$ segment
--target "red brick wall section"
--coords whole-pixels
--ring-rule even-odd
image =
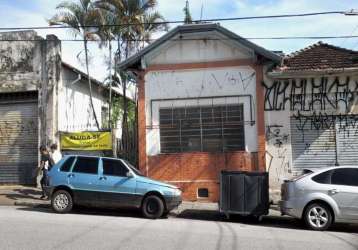
[[[139,73],[138,81],[139,85],[138,92],[139,92],[138,111],[139,159],[139,169],[145,174],[153,178],[171,183],[181,188],[183,192],[183,200],[195,201],[199,200],[217,202],[219,198],[219,178],[221,170],[241,170],[254,171],[256,170],[265,171],[265,137],[264,114],[264,94],[262,85],[263,73],[263,67],[255,64],[250,60],[233,60],[231,61],[222,61],[206,63],[195,63],[164,65],[154,65]],[[256,70],[256,77],[257,95],[256,93],[257,105],[258,153],[239,152],[225,153],[208,153],[198,152],[194,153],[162,154],[148,157],[146,154],[146,127],[145,104],[145,97],[144,74],[150,71],[186,69],[237,66],[243,65],[250,66]],[[197,197],[197,192],[198,188],[207,188],[209,192],[209,198],[203,199]]]
[[[171,183],[181,188],[183,192],[183,199],[185,200],[194,201],[199,200],[217,202],[219,198],[219,178],[221,170],[238,170],[253,171],[255,168],[251,153],[241,152],[217,153],[194,152],[194,153],[162,154],[148,157],[148,161],[149,177]],[[198,188],[207,188],[209,192],[209,199],[198,198],[197,193]]]
[[[146,144],[146,125],[145,104],[145,96],[144,75],[145,77],[144,71],[140,71],[142,72],[138,72],[138,126],[138,130],[139,160],[139,168],[141,172],[147,175],[148,175],[147,167]]]
[[[265,132],[264,111],[264,89],[262,84],[263,80],[263,69],[262,65],[255,65],[256,77],[256,99],[257,121],[258,143],[258,170],[261,171],[266,171],[265,154],[266,151],[265,146]]]

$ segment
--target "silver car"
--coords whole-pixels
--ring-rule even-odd
[[[282,215],[288,215],[296,218],[303,219],[308,227],[314,230],[326,230],[333,222],[354,223],[358,223],[358,166],[338,166],[336,167],[323,168],[316,171],[307,173],[288,181],[282,184],[281,191],[281,196],[280,207]]]

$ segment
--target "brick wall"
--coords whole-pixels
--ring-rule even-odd
[[[181,188],[183,192],[183,199],[189,201],[196,201],[198,200],[216,202],[219,200],[219,178],[221,170],[265,171],[265,132],[263,103],[264,97],[264,93],[262,84],[263,74],[263,66],[259,64],[255,64],[250,60],[235,60],[230,61],[203,63],[187,63],[171,65],[156,65],[148,68],[144,71],[138,72],[139,93],[138,110],[139,122],[138,120],[139,150],[139,167],[141,171],[149,177],[171,183]],[[203,68],[237,66],[243,66],[241,65],[250,66],[256,70],[256,97],[257,101],[256,106],[257,113],[258,153],[239,152],[225,153],[208,153],[202,152],[170,154],[162,154],[154,156],[146,156],[146,126],[145,122],[146,118],[145,109],[145,86],[144,77],[146,73],[150,71]],[[209,192],[209,198],[198,198],[197,193],[198,188],[207,188]]]
[[[221,170],[242,170],[251,171],[258,170],[257,165],[257,154],[244,152],[216,153],[197,152],[193,153],[163,154],[148,157],[146,169],[140,169],[145,174],[147,169],[149,177],[171,183],[181,188],[184,200],[193,201],[201,200],[206,201],[217,202],[219,198],[219,178]],[[209,198],[198,198],[197,193],[198,188],[207,188],[209,192]]]

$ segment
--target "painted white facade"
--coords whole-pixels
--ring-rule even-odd
[[[58,102],[59,108],[58,131],[65,131],[69,132],[97,130],[90,102],[88,83],[87,79],[83,77],[79,78],[79,75],[66,67],[62,67],[61,74],[61,78],[62,84],[60,84]],[[102,125],[102,107],[108,108],[108,99],[105,95],[104,89],[98,86],[96,83],[92,82],[93,98],[93,103],[100,126]]]
[[[339,147],[349,147],[350,150],[356,150],[356,155],[358,155],[358,148],[356,144],[356,131],[358,123],[353,116],[358,113],[357,104],[358,98],[356,93],[358,78],[357,74],[327,74],[317,75],[305,76],[298,78],[289,79],[288,85],[285,87],[285,79],[282,80],[278,79],[274,80],[265,76],[264,81],[266,86],[265,104],[266,150],[266,168],[269,172],[270,180],[270,185],[272,189],[279,190],[281,184],[284,180],[300,173],[301,167],[296,166],[295,162],[303,159],[305,154],[309,155],[313,161],[322,156],[325,150],[327,155],[322,162],[321,167],[335,164],[335,151],[337,148],[338,154],[338,160],[343,157]],[[316,138],[323,136],[332,138],[323,145],[319,140],[310,140],[304,133],[299,131],[297,137],[297,126],[319,131]],[[297,143],[297,140],[302,140],[303,149],[300,155],[293,156],[293,143]],[[297,88],[293,90],[291,81],[295,81],[297,86],[301,85],[302,80],[307,80],[306,88]],[[346,122],[345,118],[347,115],[354,120]],[[318,148],[322,148],[323,153],[317,152],[312,152]],[[317,167],[317,165],[307,165],[307,168]],[[296,131],[296,137],[293,138],[292,131]],[[338,104],[335,108],[336,98],[338,99]],[[302,92],[304,99],[299,99]],[[330,136],[331,131],[337,134]],[[296,99],[292,99],[292,95],[296,95]],[[332,161],[327,161],[329,156]],[[312,82],[314,82],[315,87],[313,87]],[[351,145],[342,145],[347,143]],[[295,102],[294,106],[290,105]]]
[[[248,152],[257,152],[257,135],[256,116],[256,74],[254,69],[248,66],[242,66],[238,67],[226,67],[177,70],[149,71],[145,76],[145,93],[146,131],[146,152],[148,156],[160,154],[159,108],[178,107],[203,106],[233,104],[243,104],[244,108],[245,134],[245,150]],[[226,38],[222,35],[215,31],[206,33],[186,34],[183,37],[184,41],[179,41],[180,36],[174,37],[172,41],[167,42],[150,52],[143,58],[142,63],[148,66],[157,65],[221,61],[226,61],[253,58],[253,50],[243,46],[238,42]],[[165,101],[151,101],[157,99],[170,99],[190,98],[185,100]],[[217,96],[222,98],[197,99],[199,98]],[[240,97],[223,97],[236,95]],[[206,38],[209,40],[200,40]]]
[[[159,108],[170,107],[210,106],[213,105],[238,104],[243,104],[244,108],[245,132],[245,147],[247,152],[257,152],[257,129],[256,124],[250,124],[250,105],[251,105],[254,120],[255,118],[256,82],[255,72],[251,67],[244,67],[231,67],[187,70],[149,72],[145,77],[146,109],[147,140],[147,154],[152,156],[160,153],[159,113]],[[187,100],[161,101],[152,102],[152,100],[159,99],[167,99],[169,98],[194,98]],[[227,97],[203,99],[197,99],[197,97],[209,97],[232,96],[235,95],[243,95],[240,97]],[[250,95],[252,98],[250,104]]]
[[[228,60],[247,59],[253,57],[253,51],[245,47],[240,44],[220,35],[216,32],[212,32],[209,37],[207,32],[205,35],[196,34],[186,35],[184,36],[185,41],[178,41],[180,37],[173,38],[174,41],[162,45],[160,50],[154,50],[145,57],[148,62],[148,65],[155,64],[172,64],[181,63],[200,62],[221,61]],[[199,40],[199,39],[207,38],[209,40]]]

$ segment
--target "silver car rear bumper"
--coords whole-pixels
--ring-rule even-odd
[[[302,209],[297,209],[297,204],[295,204],[294,200],[286,201],[281,201],[283,200],[279,201],[279,205],[280,209],[282,215],[287,215],[291,216],[295,218],[301,218],[302,216]]]

